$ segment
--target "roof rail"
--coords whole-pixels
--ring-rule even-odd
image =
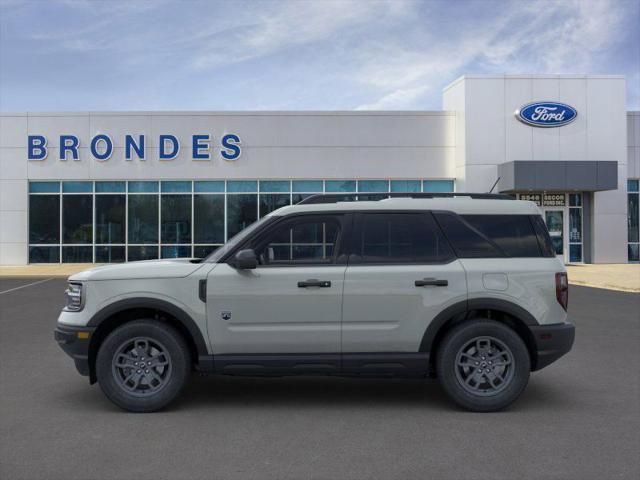
[[[297,203],[297,205],[308,204],[313,204],[336,203],[342,201],[346,202],[353,201],[377,201],[389,198],[407,198],[420,199],[443,198],[468,197],[474,199],[515,200],[513,196],[506,194],[474,193],[441,193],[411,192],[367,193],[362,192],[358,193],[315,194],[314,194]]]

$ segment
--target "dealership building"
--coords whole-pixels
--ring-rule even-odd
[[[318,193],[369,194],[395,192],[500,192],[539,203],[558,254],[567,263],[622,263],[639,261],[638,207],[640,167],[640,112],[626,111],[625,77],[593,75],[473,75],[460,77],[443,90],[443,111],[143,112],[94,112],[0,113],[0,264],[114,262],[159,258],[204,256],[250,223],[273,210]]]

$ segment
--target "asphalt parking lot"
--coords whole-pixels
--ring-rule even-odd
[[[435,381],[320,378],[284,378],[276,379],[205,377],[194,376],[184,396],[167,411],[153,414],[126,414],[108,402],[98,387],[77,374],[71,361],[53,341],[52,330],[63,301],[64,279],[0,279],[0,479],[99,479],[114,478],[159,479],[301,479],[550,478],[567,479],[640,478],[640,294],[571,286],[570,315],[578,328],[575,349],[557,363],[533,375],[525,393],[509,411],[489,414],[468,413],[455,408],[446,398]]]

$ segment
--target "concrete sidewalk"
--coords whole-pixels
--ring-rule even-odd
[[[34,264],[23,266],[6,266],[0,267],[0,276],[13,277],[67,277],[75,273],[85,270],[103,265],[104,264],[95,264],[85,263],[83,264]]]
[[[567,265],[569,283],[571,284],[629,292],[640,292],[640,264],[590,264],[588,265]]]
[[[571,284],[631,292],[640,292],[640,264],[600,264],[596,265],[567,265],[569,280]],[[35,264],[26,266],[0,267],[0,276],[31,277],[66,277],[80,271],[102,265],[103,264]]]

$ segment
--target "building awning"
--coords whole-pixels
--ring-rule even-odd
[[[616,161],[513,161],[498,165],[498,191],[507,193],[532,190],[537,191],[600,191],[618,189],[618,167]]]

